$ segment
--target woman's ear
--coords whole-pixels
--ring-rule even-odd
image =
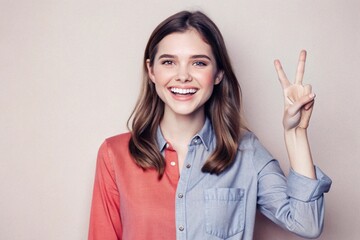
[[[155,77],[153,73],[153,69],[150,64],[150,59],[148,59],[146,60],[147,72],[149,77],[152,81],[153,82],[155,81]]]
[[[218,73],[217,73],[215,78],[214,85],[218,85],[223,79],[224,73],[224,71],[220,70],[222,71],[218,71]]]

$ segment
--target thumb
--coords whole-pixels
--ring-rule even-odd
[[[315,96],[317,96],[313,93],[311,93],[302,97],[297,101],[293,104],[289,106],[288,110],[288,114],[291,116],[295,116],[303,107],[307,110],[310,109],[313,104]]]

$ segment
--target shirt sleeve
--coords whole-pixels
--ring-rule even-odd
[[[91,240],[122,240],[122,227],[120,215],[120,202],[113,165],[109,157],[107,145],[105,141],[101,146],[98,153],[95,177],[92,201],[90,219],[88,239]]]
[[[302,237],[309,238],[316,238],[321,234],[324,220],[324,193],[329,191],[331,184],[331,180],[317,167],[315,167],[316,171],[317,179],[311,179],[297,173],[291,169],[288,178],[285,177],[277,161],[273,159],[266,162],[258,172],[258,197],[257,201],[259,210],[267,217],[282,227]],[[258,151],[263,154],[267,152],[258,141],[255,153],[259,157]]]

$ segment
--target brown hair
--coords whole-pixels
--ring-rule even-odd
[[[185,32],[191,28],[197,30],[203,38],[211,47],[216,60],[218,70],[224,73],[222,81],[217,85],[215,85],[212,95],[205,105],[205,113],[211,120],[214,130],[216,138],[216,146],[214,151],[203,166],[202,171],[212,173],[219,174],[225,170],[234,161],[240,139],[240,131],[244,126],[241,114],[241,89],[232,68],[223,38],[217,26],[204,14],[198,11],[194,12],[182,11],[171,16],[158,25],[150,37],[146,47],[144,55],[143,68],[144,75],[141,93],[135,108],[128,121],[128,126],[131,130],[132,134],[129,144],[129,150],[136,163],[144,169],[153,168],[157,170],[160,177],[163,175],[165,167],[165,161],[157,145],[156,137],[156,132],[162,118],[164,111],[164,104],[161,99],[157,96],[154,84],[148,76],[146,62],[148,58],[152,67],[157,50],[158,43],[166,36],[172,33],[179,32]],[[131,129],[129,126],[132,119]]]

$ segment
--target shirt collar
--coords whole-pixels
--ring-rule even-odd
[[[156,137],[160,153],[166,146],[167,142],[163,136],[161,131],[160,126],[158,126],[156,134]]]
[[[201,130],[193,137],[191,143],[197,138],[201,139],[201,140],[204,145],[207,151],[208,149],[209,151],[210,144],[214,137],[213,130],[211,122],[209,118],[206,118],[205,123]]]
[[[201,130],[196,134],[195,134],[190,143],[191,146],[194,143],[195,139],[200,139],[201,141],[204,145],[207,151],[208,149],[209,151],[210,144],[214,137],[212,125],[210,119],[206,117],[205,122]],[[159,151],[162,151],[166,146],[167,142],[163,135],[162,134],[160,127],[161,126],[158,126],[156,134],[157,144],[158,142]]]

